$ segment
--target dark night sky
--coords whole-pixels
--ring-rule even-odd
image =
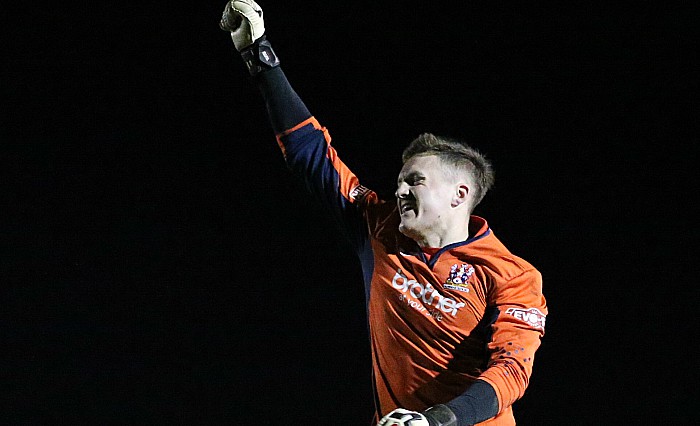
[[[0,130],[3,194],[0,275],[3,282],[2,335],[3,424],[315,424],[368,425],[372,412],[369,353],[359,267],[332,228],[287,171],[267,121],[262,101],[218,21],[225,2],[127,2],[35,7],[6,6],[0,89],[3,110]],[[679,7],[647,2],[629,7],[558,5],[553,9],[529,2],[369,2],[333,4],[306,0],[291,2],[262,2],[269,36],[292,83],[319,121],[329,128],[339,154],[367,185],[391,195],[404,144],[423,131],[467,139],[494,161],[497,185],[477,209],[507,246],[540,269],[551,314],[528,393],[516,406],[516,417],[522,425],[691,424],[690,402],[697,400],[696,342],[698,210],[692,200],[697,192],[697,44],[689,32],[698,21]]]

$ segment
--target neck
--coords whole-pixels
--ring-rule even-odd
[[[417,236],[413,236],[414,241],[422,248],[430,247],[433,248],[441,248],[451,244],[461,242],[467,240],[469,237],[469,221],[463,222],[452,226],[446,226],[442,229],[434,232],[429,232],[424,235]]]

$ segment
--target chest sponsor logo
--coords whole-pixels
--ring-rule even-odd
[[[450,270],[450,273],[444,285],[445,288],[452,290],[464,292],[468,293],[470,291],[468,287],[468,281],[475,271],[472,265],[466,264],[453,264]]]
[[[437,291],[430,283],[422,284],[415,280],[409,279],[403,274],[401,270],[398,269],[392,281],[392,286],[402,292],[405,297],[410,296],[409,305],[421,311],[426,311],[433,316],[438,317],[435,313],[435,309],[430,309],[425,306],[435,308],[443,313],[455,316],[460,308],[465,306],[465,304],[444,296]]]
[[[506,309],[506,315],[510,315],[522,321],[535,328],[538,328],[544,330],[545,327],[546,317],[543,313],[536,308],[525,309],[511,308]]]

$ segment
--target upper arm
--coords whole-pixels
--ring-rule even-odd
[[[363,217],[363,208],[369,202],[376,199],[376,194],[361,185],[357,177],[340,158],[331,143],[330,135],[327,129],[321,126],[315,118],[311,117],[288,130],[277,135],[278,143],[292,172],[303,180],[307,189],[321,204],[331,216],[355,249],[360,251],[367,239],[367,232]]]

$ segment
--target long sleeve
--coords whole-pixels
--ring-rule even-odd
[[[375,193],[360,185],[359,179],[355,175],[341,160],[332,145],[329,131],[314,118],[290,84],[281,68],[276,67],[256,75],[256,80],[265,101],[271,124],[288,167],[305,185],[314,198],[325,208],[360,259],[363,266],[366,284],[369,280],[371,271],[371,250],[366,225],[363,217],[362,206],[378,200]]]
[[[542,278],[540,273],[533,268],[505,281],[496,283],[490,295],[491,303],[498,309],[499,314],[492,327],[493,332],[489,347],[491,355],[488,367],[479,378],[492,386],[497,393],[500,411],[508,407],[521,397],[528,386],[533,367],[534,355],[539,346],[544,332],[547,309],[545,298],[542,294]]]
[[[284,73],[280,67],[276,67],[256,75],[256,81],[260,91],[265,101],[270,121],[275,134],[280,134],[292,128],[298,124],[310,118],[311,114],[301,99],[291,86]]]

